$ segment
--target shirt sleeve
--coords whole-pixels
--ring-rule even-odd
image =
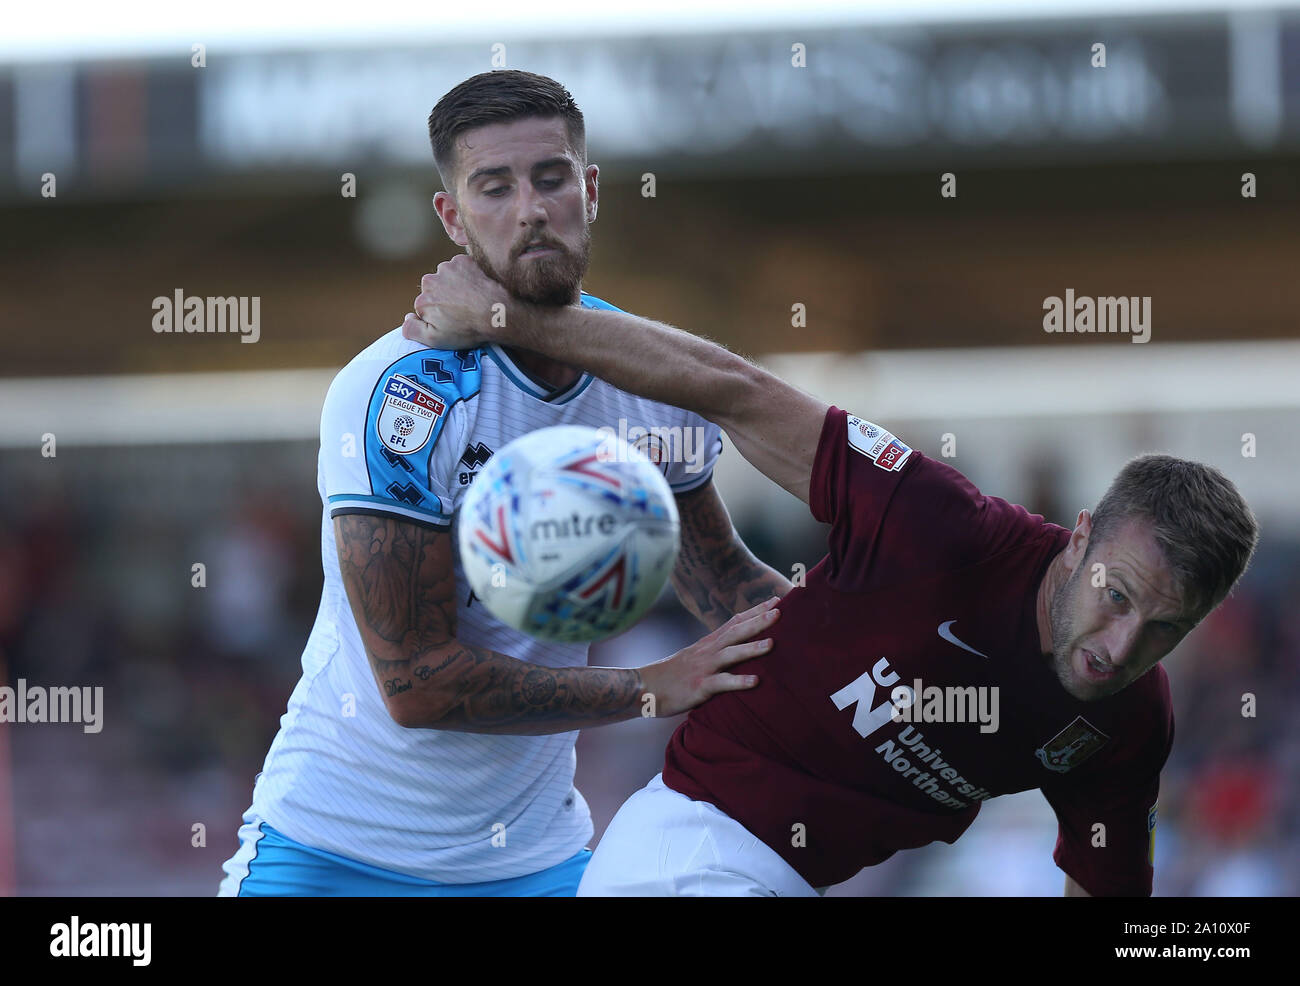
[[[1166,705],[1160,726],[1140,748],[1145,752],[1122,765],[1110,765],[1093,773],[1087,782],[1071,784],[1067,780],[1043,785],[1042,791],[1058,818],[1058,837],[1053,854],[1054,863],[1092,896],[1150,896],[1153,888],[1154,845],[1160,772],[1173,746],[1173,719],[1170,705]],[[1163,687],[1167,697],[1167,680]]]
[[[809,506],[815,518],[832,526],[828,554],[837,577],[865,588],[884,580],[895,582],[930,575],[940,570],[957,571],[1015,546],[1042,530],[1043,518],[997,497],[985,496],[956,469],[924,455],[881,426],[833,406],[827,412],[811,476]]]
[[[326,496],[331,517],[355,513],[388,515],[440,528],[450,527],[454,503],[452,494],[457,456],[464,429],[463,380],[459,374],[443,381],[423,372],[432,350],[420,350],[378,369],[374,363],[351,364],[335,379],[326,396],[321,422],[321,454]]]
[[[692,413],[683,427],[682,454],[671,456],[663,472],[674,494],[682,494],[703,486],[709,481],[723,446],[720,427]]]

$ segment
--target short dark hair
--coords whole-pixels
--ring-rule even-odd
[[[535,117],[540,118],[559,117],[564,120],[571,148],[586,165],[585,125],[583,116],[572,96],[563,85],[545,76],[518,70],[495,70],[476,75],[459,84],[443,96],[434,107],[428,119],[429,136],[435,162],[445,189],[453,191],[457,168],[455,140],[461,133],[485,125]]]
[[[1258,522],[1232,482],[1212,466],[1161,454],[1147,454],[1132,459],[1124,466],[1100,501],[1093,516],[1088,553],[1130,519],[1137,518],[1149,522],[1155,540],[1174,573],[1186,613],[1199,621],[1228,596],[1250,561],[1258,541]]]

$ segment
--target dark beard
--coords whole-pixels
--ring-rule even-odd
[[[513,297],[535,304],[551,306],[562,306],[572,304],[577,300],[580,286],[589,266],[590,236],[588,228],[584,225],[578,251],[572,251],[556,239],[546,238],[548,245],[560,251],[559,255],[520,263],[521,244],[512,249],[508,270],[504,272],[498,270],[492,265],[474,235],[466,228],[470,256],[488,276],[500,283]]]

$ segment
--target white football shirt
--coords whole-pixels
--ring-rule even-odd
[[[507,736],[400,727],[391,719],[376,684],[342,582],[331,518],[347,511],[389,515],[448,529],[473,476],[496,450],[523,433],[552,425],[575,424],[611,428],[658,460],[674,492],[685,492],[707,483],[722,445],[718,427],[694,414],[627,394],[586,373],[559,392],[528,374],[498,345],[457,352],[433,350],[406,339],[398,327],[367,347],[338,374],[329,389],[322,411],[318,485],[324,506],[322,526],[323,595],[302,660],[303,671],[256,783],[250,812],[295,841],[381,868],[442,883],[473,883],[521,876],[558,864],[585,846],[593,831],[587,804],[573,785],[577,731],[543,736]],[[549,667],[584,666],[588,646],[542,642],[499,623],[471,594],[456,556],[458,640]],[[583,293],[585,307],[613,307]]]

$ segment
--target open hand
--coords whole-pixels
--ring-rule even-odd
[[[770,628],[778,617],[777,598],[773,598],[733,617],[729,621],[698,641],[666,659],[640,669],[645,694],[654,697],[654,716],[671,716],[695,707],[719,692],[749,689],[757,684],[758,676],[730,674],[722,669],[767,653],[773,644],[770,638],[752,639]]]

